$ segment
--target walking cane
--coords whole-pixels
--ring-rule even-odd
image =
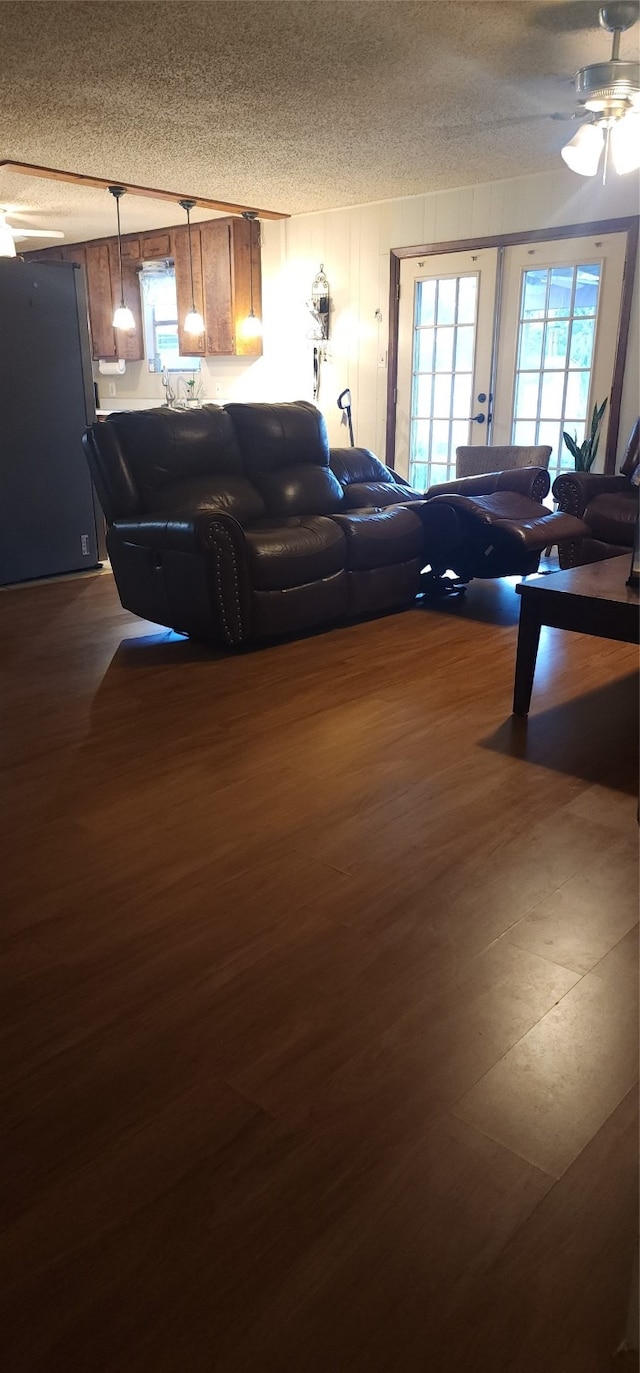
[[[351,411],[351,394],[349,388],[345,388],[338,398],[337,401],[338,408],[346,414],[350,440],[350,446],[354,447],[354,438]]]

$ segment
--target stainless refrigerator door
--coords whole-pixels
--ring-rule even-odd
[[[81,444],[82,433],[93,418],[93,396],[84,287],[80,270],[71,264],[26,262],[16,259],[0,259],[0,582],[4,584],[96,566],[97,560],[96,527],[92,486]]]

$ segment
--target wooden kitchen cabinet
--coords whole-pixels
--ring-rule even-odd
[[[125,303],[132,311],[137,326],[131,334],[113,330],[112,318],[120,299],[117,241],[115,237],[38,251],[25,256],[80,262],[85,269],[93,359],[143,360],[145,352],[139,273],[144,261],[173,258],[175,270],[180,354],[185,357],[222,356],[261,356],[263,339],[243,339],[240,326],[249,313],[251,296],[251,271],[253,275],[253,299],[255,315],[262,319],[260,225],[234,216],[192,224],[193,272],[193,298],[205,321],[205,332],[197,338],[184,332],[183,321],[192,304],[187,225],[178,225],[168,229],[122,236],[123,287]]]

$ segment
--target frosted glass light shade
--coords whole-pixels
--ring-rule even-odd
[[[201,314],[196,310],[192,310],[187,313],[184,322],[184,331],[192,335],[199,335],[203,333],[205,328],[204,320]]]
[[[617,173],[623,175],[640,167],[640,114],[635,112],[627,112],[614,126],[611,132],[611,147],[614,166]]]
[[[124,305],[120,305],[114,312],[113,321],[113,327],[117,329],[124,330],[128,332],[135,331],[135,320],[132,311]]]
[[[261,337],[263,332],[262,322],[252,310],[247,317],[242,322],[240,326],[240,334],[245,340],[249,340]]]
[[[604,144],[604,134],[601,128],[592,124],[581,127],[567,145],[561,149],[561,156],[570,169],[581,175],[592,176],[597,173],[600,158]]]
[[[0,216],[0,256],[7,257],[16,257],[16,249],[13,235],[3,216]]]

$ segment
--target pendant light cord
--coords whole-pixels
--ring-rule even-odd
[[[125,308],[123,284],[122,250],[121,241],[120,210],[120,194],[116,195],[117,222],[118,244],[119,271],[121,294],[121,307]]]
[[[190,208],[187,208],[187,220],[188,236],[189,252],[190,276],[192,303],[192,310],[195,314],[195,301],[194,282],[193,269],[192,246],[190,212]]]

